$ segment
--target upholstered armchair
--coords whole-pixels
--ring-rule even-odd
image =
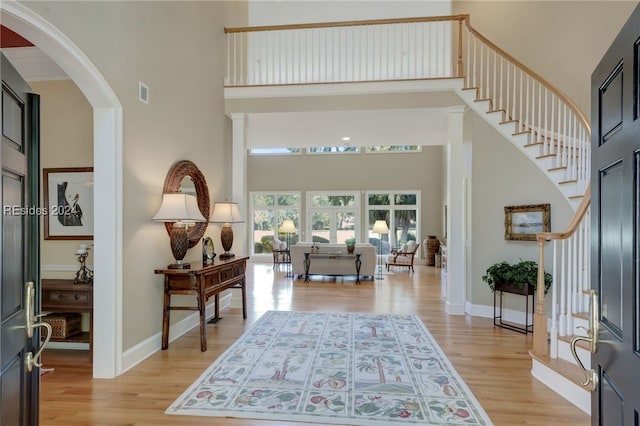
[[[387,256],[386,261],[386,268],[388,272],[390,267],[391,266],[403,266],[408,267],[409,271],[414,271],[414,265],[413,267],[414,259],[415,255],[420,245],[412,240],[407,243],[402,245],[399,250],[393,250],[392,253]]]

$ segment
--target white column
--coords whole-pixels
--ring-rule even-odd
[[[244,113],[231,113],[230,116],[232,120],[232,175],[231,200],[237,202],[240,212],[246,223],[233,225],[234,236],[233,253],[247,255],[248,253],[247,232],[248,226],[246,222],[250,221],[248,214],[247,185],[247,156],[246,129],[248,116]]]
[[[448,190],[446,196],[446,202],[448,206],[449,217],[447,235],[447,278],[445,311],[449,314],[461,315],[465,313],[467,264],[466,266],[465,245],[466,223],[465,204],[467,185],[467,177],[463,141],[464,114],[467,107],[449,107],[447,115],[448,119],[447,152],[447,174]]]

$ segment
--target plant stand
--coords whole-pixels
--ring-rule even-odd
[[[532,300],[531,307],[531,318],[533,318],[535,307],[535,288],[526,283],[521,290],[515,283],[496,283],[494,294],[494,326],[497,326],[526,334],[531,332],[533,332],[533,324],[529,322],[529,297],[531,296]],[[525,322],[524,327],[518,326],[508,322],[503,322],[503,294],[506,293],[515,294],[525,296]],[[500,293],[499,298],[499,306],[497,306],[496,301],[498,292]],[[498,315],[496,312],[498,310]]]

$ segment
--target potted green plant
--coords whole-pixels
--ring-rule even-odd
[[[518,294],[533,294],[537,286],[538,272],[538,266],[537,262],[528,260],[521,260],[513,265],[506,261],[502,261],[494,264],[487,268],[485,275],[482,276],[482,280],[488,284],[492,291],[505,291]],[[544,271],[545,293],[547,293],[552,283],[552,275]]]
[[[354,237],[350,237],[345,240],[345,245],[346,243],[348,253],[353,253],[355,248],[356,240]]]

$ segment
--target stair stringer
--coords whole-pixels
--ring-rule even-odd
[[[464,100],[467,105],[516,147],[542,171],[564,196],[573,210],[577,209],[585,190],[578,182],[572,181],[568,175],[566,168],[556,167],[556,160],[555,155],[541,155],[539,146],[533,138],[530,131],[519,131],[519,122],[515,120],[507,120],[505,111],[493,110],[493,99],[477,99],[477,89],[473,88],[456,89],[456,93]]]

